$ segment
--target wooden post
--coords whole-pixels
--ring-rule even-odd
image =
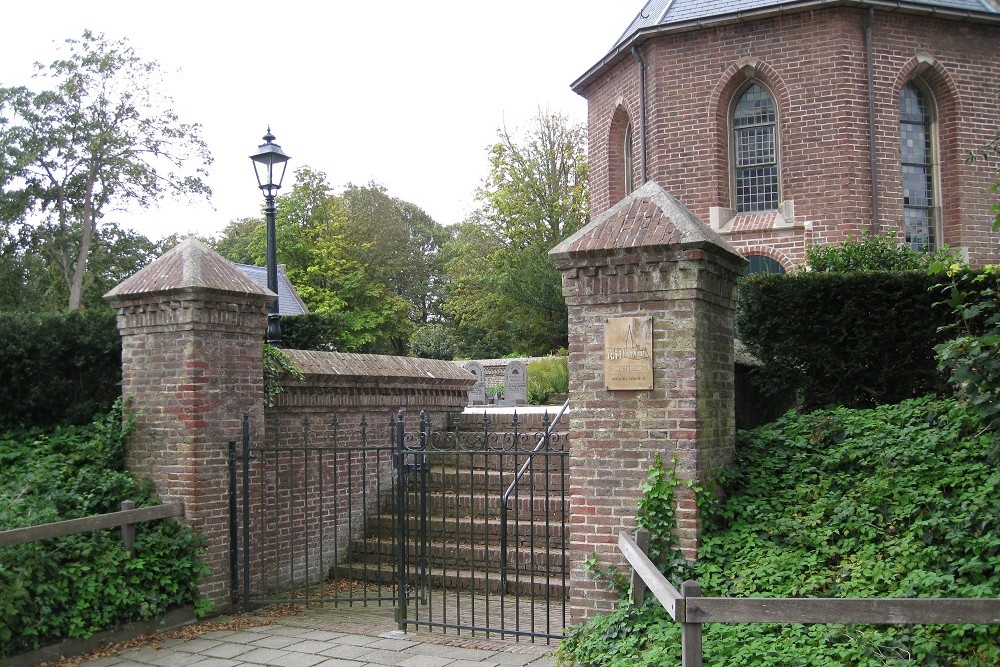
[[[631,583],[632,607],[637,608],[642,607],[646,590],[646,586],[639,572],[633,567]],[[641,528],[636,531],[636,544],[642,552],[648,556],[650,540],[650,533],[646,528]]]
[[[703,654],[702,649],[702,624],[683,622],[682,627],[682,667],[702,667]],[[693,607],[691,598],[701,597],[700,585],[696,581],[688,580],[681,585],[681,593],[684,598],[685,611],[689,610]]]
[[[134,554],[135,524],[122,524],[121,528],[123,541],[125,549],[132,555]],[[125,500],[121,502],[121,510],[124,511],[135,509],[135,502],[131,500]]]

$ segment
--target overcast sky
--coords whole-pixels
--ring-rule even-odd
[[[0,43],[0,85],[31,84],[32,63],[53,61],[57,43],[89,29],[115,39],[126,36],[142,58],[157,61],[169,72],[166,91],[183,121],[200,123],[215,161],[210,170],[210,184],[215,193],[211,206],[165,202],[148,213],[117,212],[107,217],[156,239],[175,232],[219,233],[231,220],[259,214],[262,201],[249,159],[270,124],[277,142],[291,156],[290,169],[307,165],[325,173],[334,188],[377,181],[391,194],[417,204],[443,225],[461,221],[472,207],[472,195],[488,171],[486,150],[501,123],[513,130],[525,124],[542,106],[585,121],[586,102],[568,88],[573,81],[604,56],[641,7],[643,0],[507,0],[500,2],[446,0],[363,2],[285,0],[279,3],[180,0],[168,3],[51,0],[13,3],[4,11],[7,29]]]

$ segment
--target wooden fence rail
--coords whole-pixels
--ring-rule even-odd
[[[649,540],[648,530],[640,529],[635,540],[623,533],[619,536],[619,548],[633,569],[632,588],[633,604],[641,604],[645,590],[649,590],[665,608],[673,620],[682,623],[682,667],[702,667],[702,623],[810,623],[923,624],[1000,624],[1000,598],[857,598],[852,599],[812,598],[731,598],[701,597],[699,583],[692,581],[684,582],[679,593],[645,555]]]
[[[184,516],[183,503],[170,503],[146,508],[134,509],[134,501],[126,500],[121,503],[121,511],[10,530],[0,532],[0,547],[9,546],[67,535],[120,526],[126,549],[132,553],[136,524],[159,519]]]

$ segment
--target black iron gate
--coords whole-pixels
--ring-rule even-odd
[[[401,411],[375,426],[362,419],[351,429],[334,419],[319,426],[307,419],[295,424],[270,423],[267,443],[253,444],[245,417],[242,446],[230,442],[231,571],[234,600],[246,607],[274,603],[354,605],[393,605],[400,629],[423,627],[455,632],[520,637],[560,638],[568,622],[565,605],[568,583],[566,518],[568,510],[565,442],[546,415],[537,431],[523,429],[515,413],[510,424],[498,428],[486,413],[475,429],[464,426],[457,414],[436,429],[425,413],[409,429]]]

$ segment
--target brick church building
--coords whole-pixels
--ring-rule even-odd
[[[895,231],[899,239],[920,249],[960,248],[975,265],[1000,262],[1000,235],[992,231],[994,194],[989,192],[997,166],[996,158],[969,162],[966,154],[1000,134],[1000,4],[992,0],[649,0],[608,54],[573,83],[573,89],[588,100],[591,217],[598,216],[644,182],[654,180],[715,229],[759,269],[788,270],[803,263],[805,250],[812,243],[834,243],[865,232]]]

